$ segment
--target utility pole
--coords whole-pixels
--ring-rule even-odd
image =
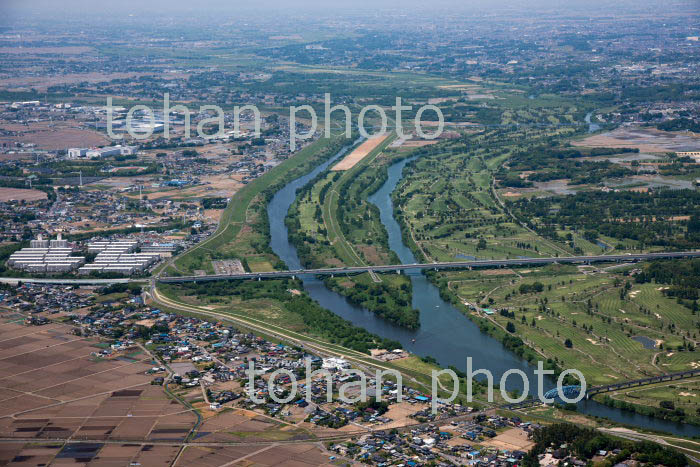
[[[83,185],[82,175],[82,171],[83,170],[79,171],[79,186],[82,187]]]

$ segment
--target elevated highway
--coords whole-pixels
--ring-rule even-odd
[[[294,277],[302,275],[332,276],[337,275],[356,274],[368,272],[381,273],[399,273],[410,270],[437,270],[454,269],[493,268],[517,266],[531,266],[551,264],[588,264],[598,262],[635,262],[653,259],[672,259],[700,257],[700,251],[686,251],[682,252],[647,253],[610,255],[580,256],[534,258],[524,258],[493,260],[482,260],[409,264],[369,266],[360,266],[340,268],[322,268],[233,274],[168,277],[158,278],[159,282],[168,283],[201,282],[236,279],[256,279]]]
[[[166,277],[157,277],[156,280],[163,283],[179,283],[216,281],[238,279],[257,279],[295,277],[303,275],[329,276],[358,274],[367,272],[382,273],[399,273],[406,271],[463,269],[482,268],[496,268],[518,266],[533,266],[551,264],[588,264],[602,262],[630,263],[647,260],[660,259],[679,259],[700,257],[700,251],[684,251],[680,252],[646,253],[610,255],[527,258],[426,263],[364,266],[273,271],[265,272],[210,275]],[[14,277],[0,277],[0,283],[16,284],[17,282],[43,284],[74,285],[104,285],[129,282],[144,283],[148,282],[149,278],[88,278]]]
[[[643,378],[587,388],[585,394],[585,399],[589,399],[594,395],[623,389],[679,380],[692,378],[700,376],[700,369],[664,374]],[[530,398],[518,403],[506,404],[500,407],[511,410],[514,410],[532,407],[542,404],[542,401],[536,398]],[[565,396],[571,399],[575,398],[580,390],[580,386],[567,386],[563,388]],[[553,389],[544,394],[545,398],[555,398],[556,389]]]

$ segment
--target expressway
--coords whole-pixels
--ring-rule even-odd
[[[15,285],[19,283],[45,284],[58,285],[90,285],[103,286],[118,283],[141,282],[147,282],[147,279],[142,278],[138,279],[120,278],[107,279],[101,278],[87,278],[83,279],[75,278],[59,278],[43,277],[39,278],[25,277],[0,277],[0,283]]]
[[[300,275],[331,275],[357,274],[366,272],[383,273],[392,272],[399,273],[406,270],[418,270],[467,269],[483,267],[493,268],[519,266],[534,266],[558,263],[583,264],[598,262],[634,262],[655,259],[674,259],[700,257],[700,251],[627,254],[587,256],[579,256],[485,260],[450,262],[364,266],[276,271],[219,275],[181,276],[173,277],[155,277],[159,282],[168,283],[201,282],[240,279],[254,279],[296,277]],[[149,278],[137,278],[133,279],[123,278],[108,279],[100,278],[56,278],[44,277],[40,278],[22,277],[0,277],[0,283],[12,284],[23,283],[69,285],[106,285],[118,283],[138,282],[147,283]]]
[[[399,273],[406,270],[415,270],[468,269],[482,267],[492,268],[518,266],[532,266],[559,263],[587,264],[597,262],[634,262],[653,259],[667,259],[700,257],[700,251],[685,251],[681,252],[647,253],[610,255],[529,258],[449,262],[368,266],[360,266],[340,268],[331,268],[309,269],[234,274],[167,277],[162,277],[157,280],[164,283],[201,282],[236,279],[255,279],[293,277],[306,274],[313,275],[331,275],[356,274],[368,272],[380,273],[385,272],[394,272]]]
[[[587,388],[585,392],[585,399],[589,399],[594,395],[633,387],[637,387],[685,379],[694,378],[700,375],[700,369],[696,369],[672,373],[669,373],[638,379]],[[523,401],[510,404],[506,404],[500,407],[507,409],[514,410],[536,406],[542,404],[540,399],[531,398]],[[580,386],[566,386],[564,395],[572,399],[576,397],[580,390]],[[543,396],[548,399],[554,398],[556,393],[556,389],[552,389]],[[569,394],[565,393],[568,388],[577,390]]]

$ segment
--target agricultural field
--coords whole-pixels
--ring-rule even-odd
[[[622,127],[611,131],[593,135],[579,140],[574,141],[573,145],[587,147],[611,147],[615,148],[634,147],[644,152],[657,153],[664,153],[678,151],[698,151],[700,147],[700,137],[690,134],[668,132],[650,128],[628,127]]]
[[[347,170],[352,168],[365,157],[369,154],[386,139],[390,136],[385,134],[381,134],[379,135],[373,136],[367,139],[350,153],[346,156],[337,164],[333,166],[331,170],[336,171],[340,171]]]
[[[71,326],[55,324],[39,327],[28,327],[16,322],[4,321],[0,335],[3,344],[0,356],[4,370],[0,376],[5,391],[0,406],[3,417],[0,428],[3,437],[14,438],[34,437],[39,439],[61,437],[112,439],[150,439],[162,437],[161,431],[174,440],[182,440],[194,425],[196,417],[168,398],[161,387],[151,385],[151,377],[143,373],[154,365],[152,358],[143,351],[106,359],[92,355],[101,350],[96,339],[82,338],[71,333]],[[52,348],[49,355],[45,348]]]
[[[41,326],[23,325],[23,314],[3,312],[0,317],[0,358],[3,370],[0,375],[4,392],[0,405],[0,433],[5,441],[0,452],[0,463],[16,463],[49,464],[54,463],[139,464],[152,466],[185,465],[210,465],[211,460],[235,462],[239,459],[270,459],[271,449],[275,458],[324,465],[331,456],[324,448],[315,443],[317,437],[336,433],[299,420],[298,425],[245,409],[231,407],[213,412],[202,399],[203,389],[199,385],[189,388],[175,384],[166,387],[152,383],[154,376],[147,373],[157,362],[148,349],[141,347],[107,356],[98,353],[110,345],[97,337],[83,337],[73,334],[73,325],[54,322]],[[197,439],[214,445],[206,448],[180,446],[194,430],[198,432]],[[219,383],[230,389],[242,390],[238,382]],[[222,445],[229,442],[252,443],[247,447]],[[287,447],[279,447],[274,441],[295,441]],[[83,444],[65,443],[66,438]],[[173,370],[179,364],[171,363]]]
[[[43,191],[27,189],[9,188],[4,188],[0,188],[0,202],[17,201],[28,201],[28,202],[48,199],[47,198],[47,194]]]

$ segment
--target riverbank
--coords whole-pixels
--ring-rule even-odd
[[[211,261],[219,256],[242,257],[265,254],[268,265],[273,259],[266,238],[270,237],[263,212],[267,203],[274,193],[288,182],[306,173],[315,166],[333,157],[344,147],[348,145],[348,141],[342,136],[335,136],[331,138],[322,138],[310,144],[296,154],[245,186],[231,197],[230,201],[221,216],[217,230],[211,237],[181,255],[173,261],[173,266],[165,270],[167,275],[181,275],[198,270],[203,270],[209,273],[214,273]],[[235,249],[230,248],[246,225],[256,232],[254,238],[246,238],[244,242],[238,242]],[[249,232],[243,232],[249,237]]]
[[[427,281],[426,277],[418,272],[409,270],[407,274],[413,287],[413,306],[421,311],[421,328],[414,331],[394,326],[369,311],[353,305],[343,297],[328,289],[323,282],[313,277],[302,277],[300,287],[323,308],[376,336],[400,342],[410,352],[419,356],[433,356],[441,367],[453,366],[458,369],[464,369],[466,356],[473,356],[476,368],[485,368],[492,372],[496,381],[507,371],[517,368],[527,374],[530,381],[537,381],[531,366],[506,349],[497,341],[481,332],[478,326],[452,305],[441,298],[438,289]],[[274,253],[290,269],[300,269],[300,261],[294,246],[290,244],[284,218],[299,188],[326,168],[322,166],[289,183],[275,193],[267,206],[267,220],[269,224],[270,247]],[[389,244],[403,262],[411,264],[403,255],[404,251],[410,251],[401,241],[398,224],[388,225],[387,217],[393,219],[393,209],[389,195],[400,179],[403,164],[399,163],[389,167],[387,181],[375,195],[382,196],[384,204],[378,206],[383,224],[387,226]],[[603,410],[597,414],[624,422],[624,415],[596,403],[595,409]],[[251,313],[267,313],[271,306],[262,304],[250,308]],[[509,389],[518,390],[517,380],[511,377],[505,386]],[[290,324],[284,316],[279,316],[280,327],[287,328]],[[267,315],[257,321],[266,322],[271,318]],[[675,432],[670,426],[666,431]],[[531,386],[531,394],[537,389]]]
[[[481,332],[501,342],[504,348],[529,362],[544,359],[534,346],[528,345],[516,332],[508,333],[505,326],[498,326],[485,316],[481,316],[465,304],[464,300],[450,287],[450,273],[444,272],[427,271],[425,275],[427,281],[439,290],[440,298],[447,302],[464,316],[476,324]],[[606,407],[593,401],[589,401],[581,404],[580,409],[584,412],[622,422],[653,429],[686,434],[685,432],[697,433],[697,430],[683,428],[677,421],[669,418],[663,420],[651,417],[653,410],[644,413],[645,417],[641,416],[641,412],[633,415],[625,412],[616,406]],[[402,186],[391,192],[392,206],[384,206],[387,211],[390,207],[393,217],[399,221],[394,228],[394,234],[390,234],[390,241],[394,238],[394,247],[404,263],[415,263],[417,257],[422,259],[422,249],[414,242],[404,218],[407,210],[404,205],[399,206],[395,201],[403,200],[401,190],[405,188]],[[404,167],[408,164],[415,164],[416,157],[403,164],[397,164],[388,170],[400,170],[401,174],[397,176],[396,186],[400,186],[399,179],[403,179]],[[562,367],[555,359],[547,358],[546,362],[557,374],[562,371]],[[392,231],[391,220],[387,218],[384,223]],[[528,330],[531,325],[529,318],[526,325],[519,326]],[[578,384],[572,377],[567,383]],[[578,318],[580,323],[583,318]]]
[[[379,189],[386,179],[386,167],[402,156],[396,152],[386,149],[393,139],[392,135],[351,168],[341,173],[331,170],[322,171],[297,190],[296,197],[286,214],[285,222],[290,242],[294,247],[303,268],[357,266],[398,263],[398,257],[390,250],[386,233],[379,221],[379,213],[376,207],[364,200]],[[403,275],[368,273],[350,276],[326,277],[323,283],[330,289],[346,297],[353,304],[371,311],[391,323],[409,329],[416,329],[420,324],[417,310],[411,307],[412,283]]]

